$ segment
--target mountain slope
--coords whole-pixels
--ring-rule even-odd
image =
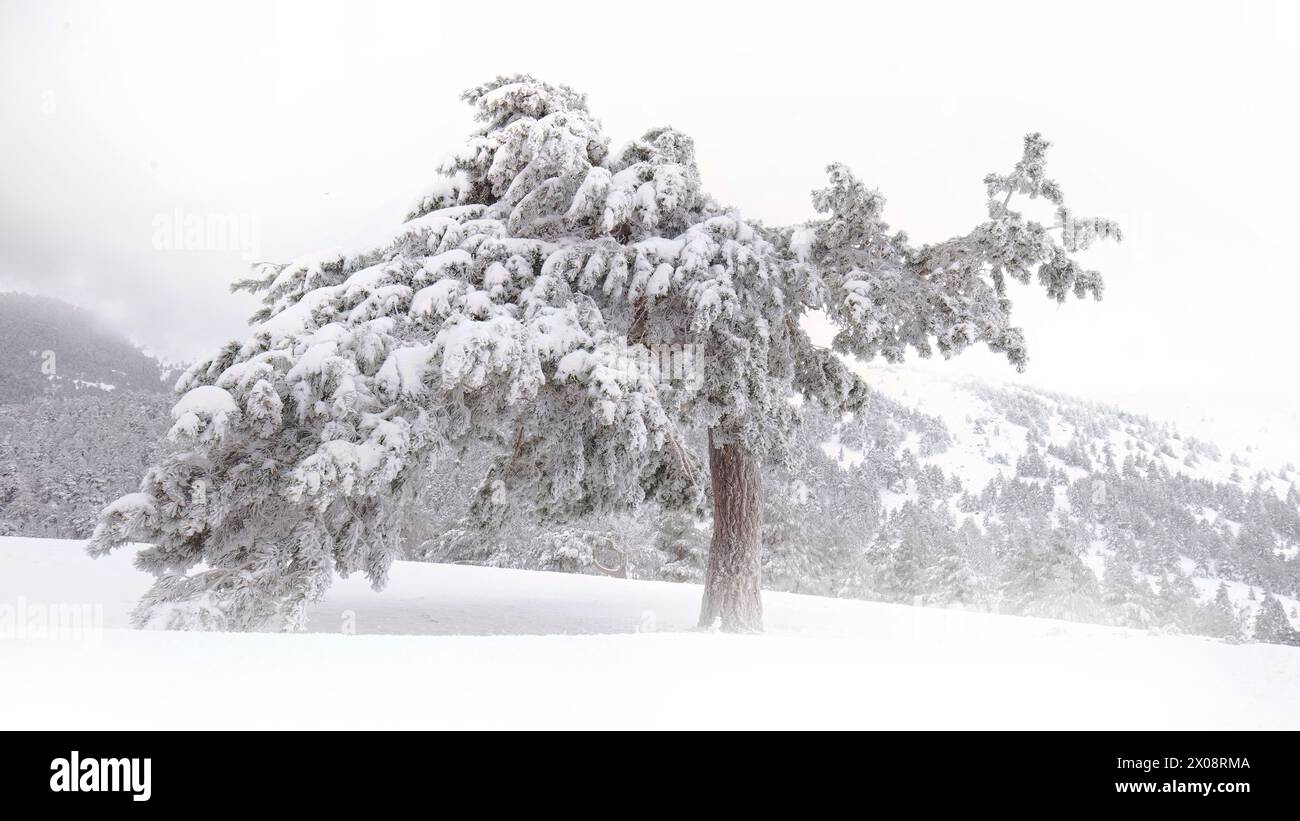
[[[561,574],[398,562],[389,589],[376,594],[359,578],[338,581],[312,614],[312,634],[223,634],[124,630],[127,609],[150,580],[132,567],[129,551],[99,561],[86,558],[79,543],[0,537],[0,631],[0,668],[25,672],[9,679],[9,697],[0,702],[0,728],[581,728],[875,728],[1300,729],[1300,703],[1293,694],[1300,673],[1300,649],[1266,645],[1231,645],[1199,638],[1154,636],[1118,628],[773,593],[763,595],[769,631],[761,637],[690,632],[699,605],[700,587]],[[14,632],[14,615],[56,603],[99,607],[105,629],[56,639]]]
[[[57,300],[15,293],[0,293],[0,442],[0,533],[56,537],[88,537],[103,505],[134,489],[156,454],[169,422],[167,411],[173,401],[161,365],[89,313]]]
[[[167,390],[159,363],[136,348],[123,336],[109,329],[90,313],[55,299],[19,293],[0,293],[0,404],[24,402],[51,393],[69,394],[86,391],[134,390],[161,393]]]

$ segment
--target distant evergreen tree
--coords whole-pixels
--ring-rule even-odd
[[[1063,531],[1052,531],[1045,545],[1034,541],[1024,542],[1010,561],[1002,591],[1006,607],[1012,612],[1027,615],[1083,621],[1096,620],[1100,610],[1100,594],[1095,574],[1077,557]]]
[[[1207,635],[1223,638],[1240,638],[1242,631],[1242,620],[1231,600],[1226,583],[1220,582],[1213,601],[1207,607],[1207,620],[1205,624]]]
[[[1200,624],[1200,614],[1197,603],[1197,591],[1190,579],[1177,570],[1166,573],[1161,579],[1157,596],[1157,604],[1161,617],[1166,625],[1182,632],[1195,633]]]
[[[1256,641],[1277,644],[1300,644],[1300,638],[1290,624],[1280,602],[1270,594],[1265,594],[1255,618],[1253,636]]]
[[[883,528],[868,552],[868,560],[873,568],[871,586],[878,600],[913,604],[920,596],[925,578],[925,548],[923,538],[915,532],[899,526],[895,517]]]
[[[933,550],[934,557],[927,584],[928,591],[925,598],[927,604],[972,608],[983,604],[987,599],[987,587],[972,569],[970,564],[952,539],[943,539]]]
[[[1102,601],[1112,613],[1116,623],[1123,627],[1146,628],[1152,626],[1155,619],[1154,612],[1155,603],[1152,590],[1145,580],[1140,580],[1134,575],[1132,565],[1121,556],[1115,555],[1106,562],[1101,585]]]
[[[1023,456],[1017,461],[1016,470],[1018,476],[1038,478],[1048,477],[1049,469],[1044,457],[1035,444],[1031,442]]]
[[[972,570],[987,585],[987,581],[997,578],[999,570],[999,560],[992,543],[973,518],[974,517],[964,517],[956,535],[958,548]]]

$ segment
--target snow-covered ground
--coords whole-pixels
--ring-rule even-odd
[[[150,580],[132,567],[129,551],[99,561],[86,558],[78,542],[0,537],[0,728],[797,728],[1229,728],[1300,729],[1300,649],[1265,645],[1230,645],[1199,638],[1160,636],[1097,626],[772,593],[765,595],[768,634],[754,637],[693,632],[700,591],[697,586],[458,566],[398,563],[388,590],[374,594],[361,579],[341,580],[314,611],[311,634],[173,633],[129,630],[126,613]],[[79,605],[102,614],[103,629],[53,638],[40,622],[61,605]]]

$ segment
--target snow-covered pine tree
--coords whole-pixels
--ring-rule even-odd
[[[666,580],[676,582],[698,582],[702,580],[707,558],[708,539],[705,532],[697,528],[695,518],[683,511],[670,511],[655,519],[654,548],[662,554],[663,560],[657,575]]]
[[[887,518],[872,544],[866,549],[866,557],[871,569],[870,585],[874,598],[882,601],[913,604],[919,602],[926,589],[932,563],[929,549],[934,532],[923,508],[909,500]]]
[[[499,78],[464,93],[479,123],[467,146],[441,167],[439,181],[388,237],[361,248],[257,267],[254,277],[235,286],[263,296],[247,341],[230,343],[182,376],[171,434],[176,450],[146,473],[141,490],[106,507],[89,548],[97,556],[135,537],[151,543],[138,562],[159,577],[135,613],[137,623],[249,628],[276,617],[286,629],[301,625],[305,605],[322,594],[335,573],[363,572],[380,588],[401,545],[401,516],[426,472],[475,442],[496,451],[474,510],[486,522],[518,503],[557,519],[635,506],[647,500],[689,509],[706,497],[701,461],[681,443],[691,427],[707,429],[713,529],[700,622],[736,631],[761,630],[759,462],[785,459],[797,394],[840,412],[860,406],[866,389],[833,352],[814,346],[800,324],[807,311],[821,310],[840,328],[834,350],[855,357],[900,360],[907,348],[950,355],[981,341],[1023,368],[1027,357],[1022,332],[1011,324],[1007,280],[1038,280],[1052,299],[1101,294],[1101,278],[1070,257],[1098,237],[1119,237],[1114,223],[1073,217],[1043,167],[1048,142],[1031,134],[1013,171],[987,176],[988,219],[965,235],[916,247],[882,220],[884,199],[838,164],[812,199],[822,218],[791,228],[766,228],[713,201],[702,190],[691,138],[671,128],[655,128],[615,151],[576,91],[523,75]],[[669,382],[639,364],[652,346],[692,346],[703,378]],[[1055,221],[1039,223],[1010,207],[1016,195],[1055,204]]]
[[[1221,581],[1216,591],[1215,598],[1208,606],[1206,625],[1209,634],[1217,637],[1238,640],[1242,632],[1242,621],[1238,611],[1232,602],[1226,583]]]
[[[1279,600],[1267,592],[1262,600],[1254,621],[1253,636],[1255,641],[1280,644],[1300,644],[1300,635],[1293,629]]]
[[[1100,592],[1096,577],[1074,551],[1065,530],[1052,530],[1044,545],[1039,537],[1022,540],[1018,551],[1010,558],[1003,587],[1004,604],[1009,612],[1025,615],[1081,621],[1095,621],[1100,609]]]
[[[1194,633],[1198,631],[1201,613],[1198,607],[1197,592],[1195,584],[1179,570],[1175,569],[1164,574],[1159,583],[1156,605],[1167,627],[1183,632]]]
[[[1154,621],[1154,596],[1147,580],[1137,578],[1130,563],[1118,554],[1106,560],[1101,583],[1102,602],[1111,610],[1114,618],[1119,625],[1128,627],[1141,628],[1149,627]]]
[[[954,539],[950,537],[938,541],[932,548],[933,563],[929,569],[928,592],[925,603],[951,607],[970,608],[985,604],[990,594],[986,584],[974,573],[966,557],[962,555]]]

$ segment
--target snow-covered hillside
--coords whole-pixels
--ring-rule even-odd
[[[1015,463],[1026,454],[1028,443],[1041,438],[1049,446],[1064,448],[1077,438],[1084,449],[1101,454],[1108,445],[1117,462],[1133,453],[1155,458],[1171,473],[1212,482],[1231,482],[1248,492],[1262,475],[1268,488],[1284,496],[1292,483],[1300,480],[1300,402],[1258,401],[1214,395],[1130,394],[1109,397],[1103,402],[1041,390],[1024,384],[953,376],[929,368],[892,365],[855,365],[855,369],[876,393],[915,411],[938,418],[951,435],[955,446],[924,460],[962,478],[967,486],[981,487],[997,475],[1012,476]],[[1078,467],[1061,461],[1061,468]]]
[[[169,371],[158,360],[135,347],[127,338],[91,313],[56,299],[15,292],[0,292],[0,405],[29,401],[38,397],[68,398],[101,395],[118,391],[134,391],[149,394],[164,393],[170,388]]]
[[[1300,426],[1300,403],[1195,402],[1188,397],[1127,397],[1131,404],[1118,406],[1039,390],[1025,385],[954,377],[923,367],[859,365],[854,368],[886,403],[883,413],[900,432],[889,451],[858,449],[835,438],[822,444],[823,451],[847,468],[869,461],[910,460],[921,468],[936,468],[977,498],[940,493],[957,522],[968,519],[985,527],[996,504],[989,494],[1005,494],[1006,483],[1021,483],[1050,493],[1048,527],[1083,526],[1072,538],[1077,551],[1099,580],[1117,555],[1158,590],[1165,573],[1176,570],[1191,580],[1202,602],[1212,601],[1222,581],[1230,600],[1250,619],[1259,608],[1256,590],[1272,592],[1296,625],[1300,580],[1295,560],[1300,553]],[[882,503],[891,510],[919,499],[918,482],[906,475],[897,492],[883,494]]]
[[[694,632],[700,587],[565,574],[398,562],[388,591],[374,594],[359,578],[338,582],[311,614],[311,634],[240,634],[137,631],[127,628],[127,612],[150,581],[132,567],[129,552],[91,561],[78,542],[0,537],[0,690],[0,728],[360,728],[509,727],[1196,728],[1300,729],[1300,649],[1273,645],[1234,645],[1201,638],[1158,636],[1119,628],[776,593],[765,594],[767,635],[741,636]],[[76,637],[41,636],[42,617],[52,605],[98,607],[105,629]]]

